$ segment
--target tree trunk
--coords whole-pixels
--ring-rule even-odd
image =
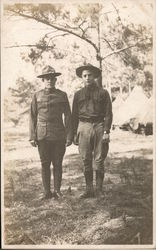
[[[100,38],[101,40],[100,31],[100,20],[99,18],[98,27],[97,25],[98,37],[98,49],[99,51],[97,53],[97,59],[99,62],[99,67],[101,70],[101,76],[97,79],[97,83],[100,88],[102,88],[102,64],[101,51],[101,47]]]

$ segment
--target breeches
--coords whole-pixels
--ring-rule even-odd
[[[63,157],[65,153],[65,143],[61,141],[56,141],[40,140],[42,141],[38,141],[38,149],[40,157],[42,168],[50,168],[51,163],[52,163],[54,168],[58,168],[62,169],[62,165]]]
[[[104,128],[103,123],[94,123],[82,122],[80,121],[79,123],[77,136],[78,134],[79,147],[79,151],[83,161],[84,167],[84,171],[89,171],[93,169],[93,165],[92,162],[94,159],[94,164],[95,170],[104,171],[104,161],[107,155],[109,147],[109,143],[104,143],[102,137],[103,139]]]

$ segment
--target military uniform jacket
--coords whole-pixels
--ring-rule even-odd
[[[51,90],[45,89],[44,89],[35,93],[32,99],[30,113],[30,140],[41,140],[45,139],[54,141],[58,140],[62,140],[64,141],[68,140],[72,140],[71,113],[71,112],[68,100],[67,95],[66,93],[58,89]],[[63,120],[63,114],[64,116],[64,123]]]
[[[74,96],[73,103],[72,111],[73,129],[74,134],[76,134],[79,121],[84,119],[84,120],[88,121],[92,119],[100,122],[104,121],[104,130],[109,132],[112,122],[112,105],[110,97],[108,91],[104,89],[100,88],[95,84],[93,86],[89,87],[85,87],[76,92]]]

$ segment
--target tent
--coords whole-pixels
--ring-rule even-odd
[[[146,135],[152,135],[153,133],[153,98],[151,97],[148,101],[148,105],[142,109],[140,111],[136,116],[137,117],[133,119],[133,123],[131,124],[130,125],[133,130],[138,133],[142,133]]]
[[[124,105],[124,101],[121,94],[118,94],[118,95],[115,100],[112,104],[113,113],[117,111],[120,107]]]
[[[145,125],[148,123],[153,123],[153,97],[150,97],[149,101],[148,99],[148,104],[145,109],[141,110],[139,114],[138,115],[139,122]]]
[[[143,90],[141,86],[136,85],[133,89],[131,93],[124,103],[117,111],[113,113],[113,118],[114,116],[113,123],[115,125],[124,125],[122,124],[127,123],[132,119],[138,117],[138,114],[140,114],[140,110],[145,110],[148,105],[149,105],[149,101],[145,94],[144,94]]]

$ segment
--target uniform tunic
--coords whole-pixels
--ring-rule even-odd
[[[68,100],[66,93],[60,90],[56,89],[51,90],[47,89],[43,89],[34,94],[31,105],[30,116],[30,140],[35,140],[39,141],[44,139],[54,141],[63,140],[61,141],[66,141],[66,139],[70,140],[72,139],[71,116],[71,112]],[[64,124],[63,121],[63,114],[64,116]]]
[[[111,127],[112,119],[112,106],[109,94],[107,90],[101,89],[95,84],[89,87],[85,87],[75,93],[73,101],[72,115],[74,136],[77,134],[79,146],[79,151],[83,161],[84,165],[84,171],[88,171],[92,170],[92,155],[94,159],[94,166],[96,170],[103,171],[104,169],[104,161],[107,155],[109,146],[108,143],[103,143],[103,135],[104,131],[109,132]]]

